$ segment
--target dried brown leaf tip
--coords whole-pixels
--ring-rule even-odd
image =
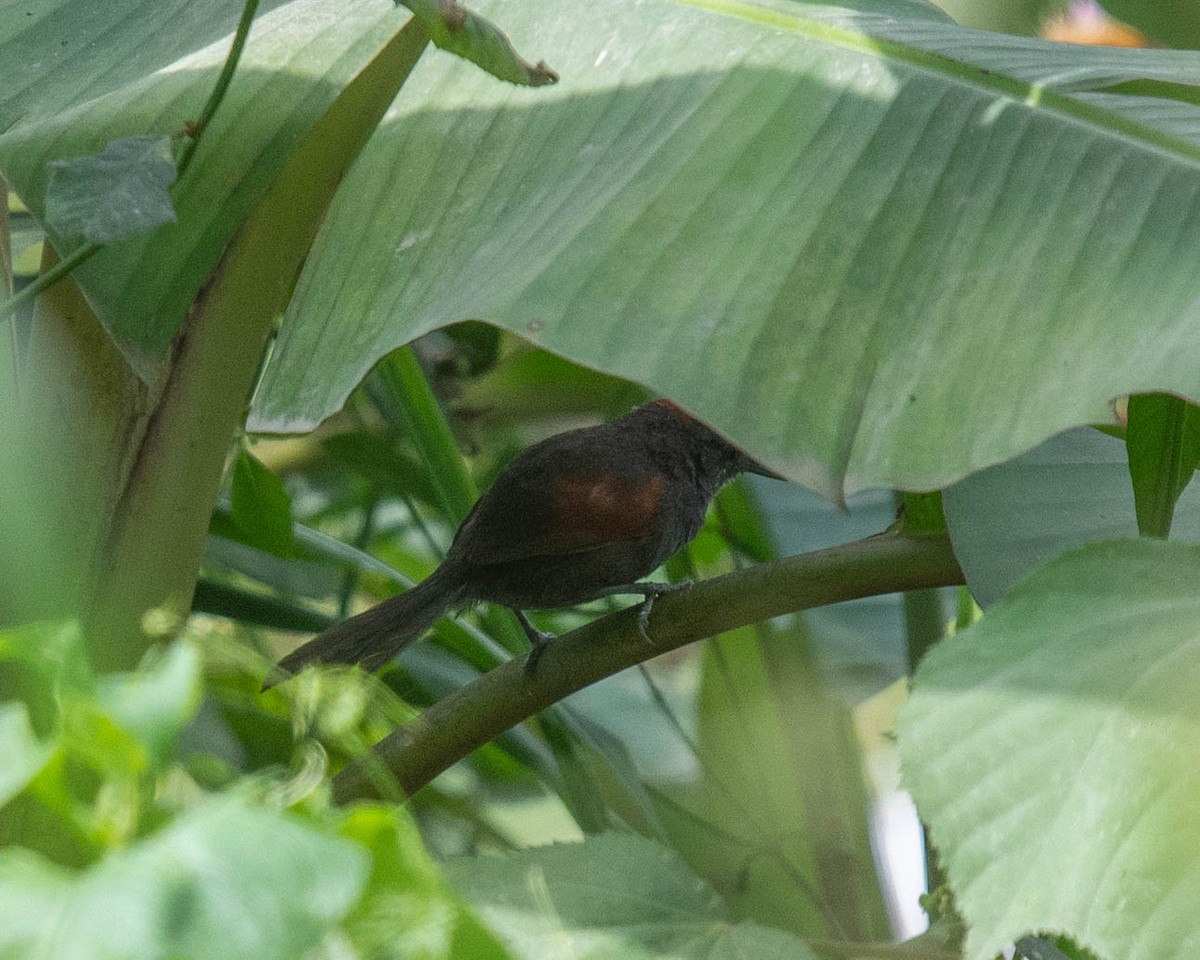
[[[551,85],[559,82],[559,76],[543,59],[535,65],[527,66],[527,71],[530,86],[536,86]]]
[[[438,6],[439,12],[448,29],[452,32],[462,29],[466,22],[467,16],[467,8],[454,0],[438,0]]]

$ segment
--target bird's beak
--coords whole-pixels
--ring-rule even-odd
[[[751,473],[776,480],[787,481],[788,478],[766,466],[750,456],[743,454],[739,466],[739,471]]]

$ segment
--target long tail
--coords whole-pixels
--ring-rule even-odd
[[[391,598],[368,610],[331,627],[281,660],[275,673],[266,679],[264,690],[311,664],[362,664],[365,669],[372,670],[384,664],[404,648],[416,640],[449,608],[457,603],[462,592],[453,575],[439,568],[424,581],[404,593]]]

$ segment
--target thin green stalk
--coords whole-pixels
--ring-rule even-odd
[[[7,181],[0,177],[0,282],[5,297],[10,297],[13,292],[13,275],[9,212],[8,208],[9,200],[9,191]]]
[[[405,492],[398,492],[398,497],[405,506],[412,521],[430,549],[432,555],[440,561],[445,555],[445,549],[434,536],[428,525],[418,509],[414,499]]]
[[[378,503],[378,497],[372,489],[364,505],[363,517],[354,544],[355,549],[365,552],[374,533],[375,515]],[[359,581],[359,568],[353,565],[346,572],[339,590],[338,599],[339,620],[347,616],[353,596]]]
[[[461,522],[473,506],[479,493],[464,464],[452,431],[439,402],[434,394],[412,347],[408,346],[394,352],[381,363],[378,369],[378,379],[387,389],[386,402],[377,404],[385,418],[393,420],[395,428],[413,444],[429,469],[432,481],[448,517],[455,523]]]
[[[224,98],[240,60],[260,0],[246,0],[231,46],[213,89],[199,117],[191,126],[190,135],[184,146],[177,163],[177,182],[182,179],[192,161],[203,135]]]
[[[7,302],[13,297],[13,278],[10,221],[8,208],[9,192],[7,181],[0,177],[0,252],[0,281],[3,285],[0,291]],[[10,340],[11,382],[9,394],[14,401],[18,396],[19,370],[19,340],[15,310],[8,318],[8,325]]]
[[[101,250],[102,245],[87,242],[51,268],[41,273],[18,293],[7,298],[0,306],[0,319],[14,320],[16,311],[22,304],[29,302],[58,282]]]

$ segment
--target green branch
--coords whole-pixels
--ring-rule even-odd
[[[734,572],[656,599],[650,625],[650,644],[637,631],[637,608],[622,610],[561,637],[547,648],[533,677],[525,675],[525,656],[505,663],[447,697],[376,745],[369,763],[382,763],[410,796],[443,771],[507,729],[577,691],[623,669],[698,640],[784,614],[862,597],[964,583],[963,575],[947,537],[887,534]],[[376,795],[367,767],[361,760],[341,771],[333,780],[334,798],[340,803]]]

